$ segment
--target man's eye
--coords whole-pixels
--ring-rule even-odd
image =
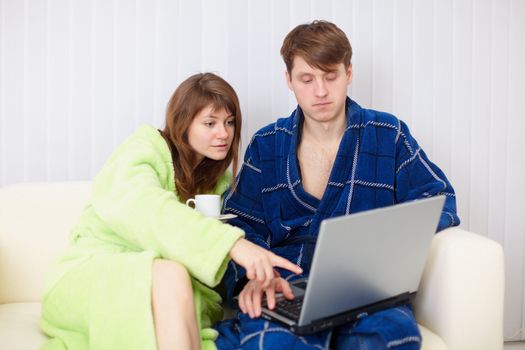
[[[312,79],[303,79],[303,83],[306,83],[307,84],[312,82]]]
[[[327,80],[332,81],[336,79],[338,77],[334,74],[330,74],[332,75],[327,75],[326,78]]]

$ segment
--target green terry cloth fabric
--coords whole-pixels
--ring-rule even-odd
[[[149,126],[143,126],[125,141],[113,154],[93,182],[92,194],[71,236],[71,245],[51,268],[47,280],[42,309],[41,327],[51,338],[42,348],[46,350],[63,349],[131,350],[157,349],[151,305],[151,273],[153,259],[159,258],[177,261],[184,265],[191,275],[198,322],[201,329],[201,349],[216,349],[213,341],[218,333],[209,327],[222,316],[219,295],[209,288],[219,284],[229,260],[228,252],[236,241],[244,235],[243,231],[212,218],[207,218],[181,203],[175,192],[173,166],[168,146],[157,130]],[[222,194],[230,184],[231,174],[225,173],[212,193]]]

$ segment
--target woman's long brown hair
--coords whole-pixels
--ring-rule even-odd
[[[175,175],[175,186],[181,200],[185,201],[196,194],[209,192],[214,189],[220,177],[226,170],[233,160],[233,169],[232,188],[234,187],[238,164],[238,153],[240,141],[240,135],[242,120],[239,100],[233,88],[222,78],[212,73],[202,73],[191,76],[180,84],[170,99],[167,107],[165,128],[161,132],[171,150]],[[195,116],[203,109],[209,106],[218,111],[223,109],[235,118],[235,128],[234,135],[230,149],[224,160],[213,160],[206,157],[198,164],[195,152],[189,144],[188,139],[188,130]]]

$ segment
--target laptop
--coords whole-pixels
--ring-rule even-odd
[[[276,295],[276,307],[271,311],[263,301],[262,316],[266,319],[279,322],[298,335],[314,333],[353,321],[362,315],[393,307],[404,305],[412,302],[418,287],[432,239],[435,234],[445,199],[444,195],[428,198],[344,216],[322,220],[308,279],[297,280],[290,284],[295,297],[293,301],[286,300],[282,295]]]

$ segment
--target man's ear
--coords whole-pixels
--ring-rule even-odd
[[[285,77],[288,87],[291,91],[293,91],[291,83],[291,76],[286,68],[285,73]]]
[[[352,81],[353,77],[353,74],[352,65],[350,64],[347,69],[347,73],[348,85],[350,85]]]

